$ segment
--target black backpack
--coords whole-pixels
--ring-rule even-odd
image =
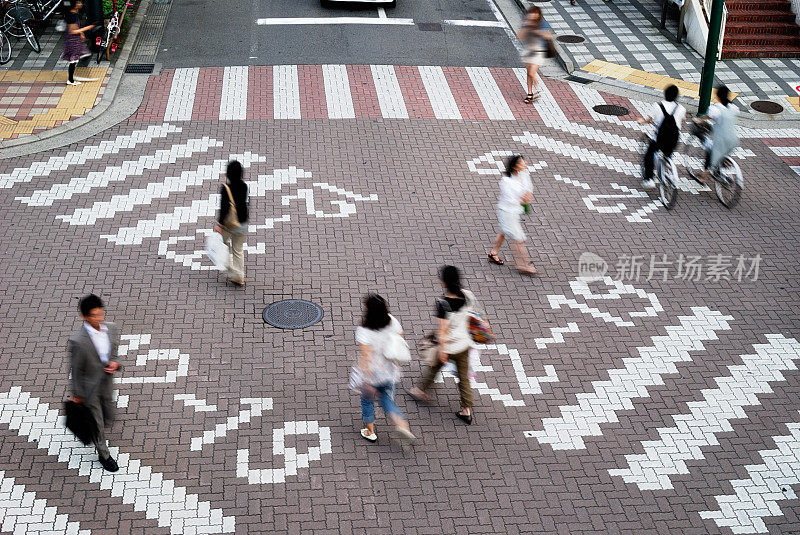
[[[673,115],[667,113],[662,103],[658,103],[664,116],[656,134],[656,143],[658,147],[667,158],[674,152],[679,140],[679,130],[675,119]],[[677,104],[673,112],[677,111]]]

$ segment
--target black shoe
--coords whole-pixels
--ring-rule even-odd
[[[472,425],[472,414],[466,415],[462,414],[458,412],[457,411],[456,416],[463,421],[468,425]]]
[[[104,459],[99,457],[99,460],[105,470],[109,472],[117,472],[119,469],[117,462],[110,456]]]

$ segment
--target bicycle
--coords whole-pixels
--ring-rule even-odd
[[[33,30],[30,25],[30,21],[35,20],[34,15],[28,3],[22,0],[7,0],[3,4],[4,8],[3,21],[0,25],[0,32],[5,33],[19,39],[24,37],[33,50],[37,53],[41,52],[41,46]]]
[[[677,168],[672,160],[672,156],[666,157],[661,150],[657,150],[654,155],[654,178],[658,181],[659,199],[667,210],[671,210],[675,205],[677,201],[677,187],[678,177]],[[650,143],[651,139],[645,135],[645,143]]]
[[[111,55],[117,51],[119,38],[124,20],[128,7],[134,5],[126,1],[125,6],[121,14],[118,12],[116,0],[112,0],[113,6],[112,16],[107,25],[105,34],[96,38],[97,52],[96,60],[99,65],[104,54],[107,60],[111,62]]]
[[[728,153],[717,166],[713,166],[710,170],[710,175],[714,191],[719,201],[727,208],[734,208],[740,200],[743,187],[743,178],[741,170],[737,162]],[[701,149],[711,134],[711,126],[706,122],[697,123],[693,121],[690,128],[690,134],[699,140]],[[694,169],[688,164],[692,159],[687,159],[686,170],[690,177],[699,183],[707,185],[700,179],[702,169]],[[704,161],[704,158],[699,158],[700,162]]]
[[[0,30],[0,65],[6,63],[11,60],[11,56],[12,48],[10,40],[7,36],[4,31]]]

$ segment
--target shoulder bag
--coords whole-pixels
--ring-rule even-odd
[[[236,229],[242,226],[239,220],[234,199],[231,190],[227,184],[223,184],[228,196],[229,202],[229,210],[222,222],[222,226],[229,230]]]

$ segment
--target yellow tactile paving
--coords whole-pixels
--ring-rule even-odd
[[[596,59],[591,62],[582,68],[584,71],[657,89],[662,90],[667,86],[673,84],[679,88],[682,96],[699,99],[699,84],[669,77],[661,74],[652,73]],[[734,99],[738,94],[732,93]]]
[[[786,97],[787,100],[792,107],[799,112],[800,112],[800,97]]]
[[[0,139],[7,139],[20,134],[31,134],[36,129],[46,129],[54,127],[55,123],[69,120],[73,117],[82,115],[94,106],[107,71],[107,67],[91,67],[76,69],[76,76],[83,78],[94,78],[94,81],[84,82],[80,85],[74,86],[66,86],[56,106],[45,113],[34,115],[30,120],[16,121],[0,116]],[[0,73],[0,82],[43,82],[66,83],[68,73],[61,71],[6,71]]]

